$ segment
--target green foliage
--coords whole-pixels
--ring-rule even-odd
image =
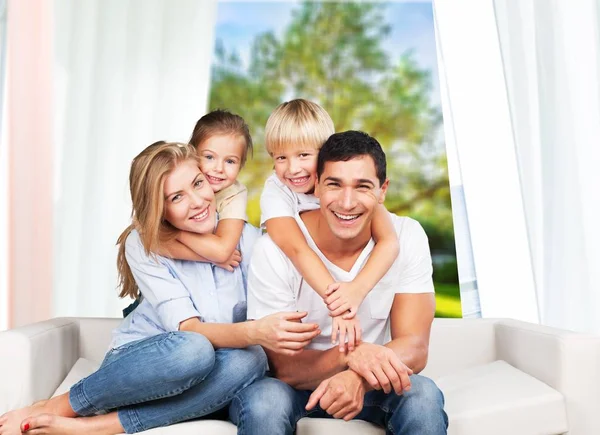
[[[328,111],[335,123],[336,131],[352,129],[362,130],[377,138],[386,152],[390,182],[386,203],[389,210],[396,213],[413,216],[423,224],[428,234],[433,252],[454,253],[454,242],[448,178],[440,109],[431,103],[431,72],[420,68],[411,51],[393,57],[384,49],[383,42],[392,29],[385,19],[386,3],[340,2],[320,2],[304,1],[293,10],[290,22],[278,38],[272,31],[259,34],[253,39],[249,65],[244,69],[235,50],[217,42],[210,95],[210,109],[227,108],[241,115],[249,124],[255,145],[254,156],[242,173],[241,180],[249,189],[249,216],[252,223],[258,224],[260,213],[258,201],[263,184],[272,167],[272,161],[264,149],[264,126],[271,111],[281,102],[295,98],[305,98],[319,103]]]

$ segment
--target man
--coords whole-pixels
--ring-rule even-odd
[[[292,434],[299,419],[305,416],[368,420],[385,428],[389,434],[446,434],[447,424],[442,393],[430,379],[417,375],[426,365],[430,331],[435,309],[431,260],[427,238],[421,226],[411,218],[392,216],[400,246],[400,254],[388,273],[366,297],[357,313],[363,330],[363,341],[353,352],[341,352],[330,342],[331,320],[325,303],[304,281],[290,261],[266,235],[257,242],[250,267],[248,286],[248,318],[257,318],[280,311],[307,311],[305,322],[318,324],[322,332],[299,353],[289,356],[267,351],[271,370],[276,378],[267,378],[246,388],[232,401],[229,415],[238,428],[238,434]],[[319,151],[315,194],[320,200],[320,208],[295,217],[310,246],[319,256],[337,281],[351,281],[364,265],[374,245],[371,235],[371,220],[376,206],[384,201],[387,187],[385,154],[376,140],[363,132],[350,131],[332,135]]]

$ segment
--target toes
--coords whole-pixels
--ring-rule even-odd
[[[55,416],[48,414],[43,414],[33,417],[26,418],[21,424],[21,428],[22,432],[26,432],[43,427],[46,427],[52,425]]]

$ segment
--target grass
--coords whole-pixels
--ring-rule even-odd
[[[462,311],[460,297],[460,289],[458,284],[435,283],[436,297],[436,317],[455,318],[462,318]]]

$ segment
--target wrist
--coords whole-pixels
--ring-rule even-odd
[[[245,334],[246,340],[249,346],[259,344],[258,342],[257,325],[257,321],[253,320],[248,321],[244,322],[245,328]]]

